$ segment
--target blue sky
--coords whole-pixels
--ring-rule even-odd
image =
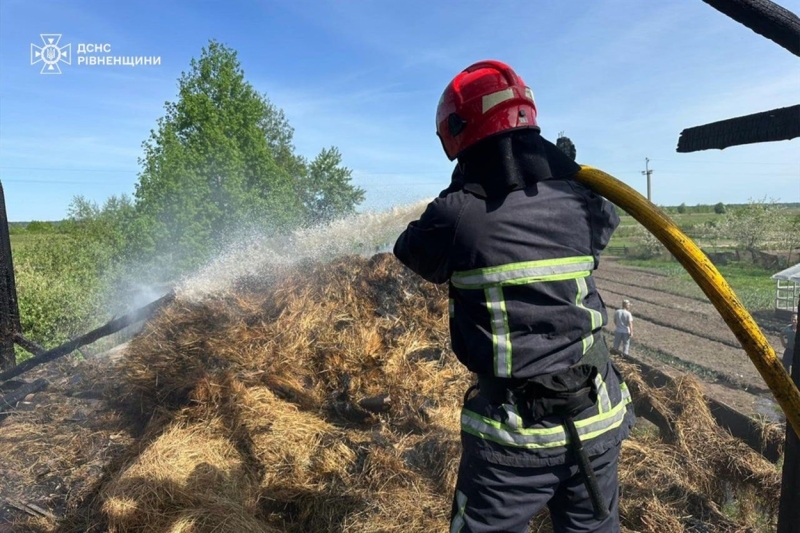
[[[0,7],[0,171],[10,220],[56,220],[65,217],[72,197],[82,195],[101,204],[110,195],[134,193],[143,143],[164,112],[164,102],[176,99],[177,79],[212,37],[237,50],[247,79],[287,114],[298,153],[313,158],[323,147],[338,146],[356,184],[368,191],[362,209],[379,209],[433,196],[448,184],[452,167],[435,136],[434,113],[442,89],[459,70],[480,59],[498,59],[510,63],[534,90],[543,135],[553,141],[562,130],[577,144],[579,162],[601,168],[646,194],[645,156],[653,170],[653,201],[659,204],[738,203],[765,196],[787,202],[800,202],[800,139],[687,154],[675,152],[681,129],[727,118],[800,103],[800,59],[698,0],[654,2],[647,0],[485,1],[467,0],[418,1],[189,0],[112,2],[97,0],[42,1],[2,0]],[[72,44],[72,65],[61,65],[62,75],[40,75],[41,64],[30,65],[30,44],[41,45],[41,33],[62,33],[60,45]],[[112,56],[161,56],[160,66],[78,66],[77,43],[110,43]],[[781,5],[800,14],[800,0],[781,0]]]

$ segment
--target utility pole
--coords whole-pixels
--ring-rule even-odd
[[[652,169],[649,169],[649,158],[646,158],[646,170],[641,172],[643,176],[646,175],[647,179],[647,198],[652,204],[651,191],[651,175],[653,171]]]

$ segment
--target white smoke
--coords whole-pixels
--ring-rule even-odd
[[[270,277],[288,269],[302,261],[310,260],[325,261],[347,254],[371,255],[381,251],[389,251],[395,240],[411,221],[419,217],[429,201],[425,200],[404,206],[395,207],[381,212],[368,212],[333,221],[328,224],[312,228],[297,230],[288,235],[269,237],[257,234],[239,236],[236,243],[196,273],[182,280],[175,288],[180,298],[195,299],[207,294],[230,289],[237,280],[253,276]]]

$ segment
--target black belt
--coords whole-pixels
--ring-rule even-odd
[[[517,378],[501,378],[486,374],[477,374],[477,385],[469,388],[465,396],[465,400],[473,390],[478,389],[480,395],[485,397],[491,403],[510,403],[508,393],[524,386],[528,380]],[[607,344],[603,335],[599,335],[599,341],[593,343],[592,347],[582,357],[579,361],[569,368],[573,368],[582,365],[590,365],[596,367],[598,371],[602,371],[610,360],[610,356]]]
[[[594,473],[572,417],[596,403],[597,392],[594,381],[599,371],[604,369],[610,357],[604,336],[600,335],[600,341],[595,343],[579,361],[563,371],[530,379],[500,378],[487,375],[478,375],[478,384],[479,394],[494,404],[508,403],[522,408],[520,414],[535,420],[548,416],[560,416],[570,437],[571,448],[576,458],[595,511],[595,515],[600,521],[608,516],[608,510],[604,502]],[[471,392],[477,386],[473,386],[466,392],[465,401]]]

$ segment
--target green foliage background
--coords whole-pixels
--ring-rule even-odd
[[[213,258],[227,243],[249,232],[272,234],[323,223],[354,213],[365,192],[351,183],[352,171],[342,165],[342,155],[336,147],[326,147],[311,161],[295,153],[292,129],[283,112],[248,83],[234,50],[212,39],[178,80],[177,100],[165,103],[165,112],[142,145],[141,169],[133,196],[110,197],[101,206],[80,196],[73,198],[67,220],[55,223],[36,221],[10,227],[23,334],[49,348],[110,319],[109,312],[119,294],[137,282],[174,281]]]

